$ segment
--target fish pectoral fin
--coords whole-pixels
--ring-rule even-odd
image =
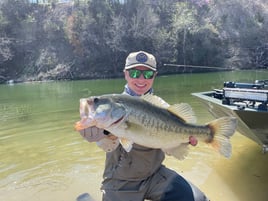
[[[125,150],[126,152],[130,152],[133,146],[133,142],[125,138],[120,138],[119,141],[122,146]]]
[[[171,105],[171,106],[167,108],[167,110],[180,118],[186,122],[189,123],[195,124],[196,122],[196,117],[190,105],[186,103],[179,103],[181,104],[177,104]]]
[[[167,149],[163,149],[163,150],[167,155],[171,155],[180,160],[184,160],[188,154],[189,149],[188,147],[189,143],[183,143],[178,146],[173,148]]]

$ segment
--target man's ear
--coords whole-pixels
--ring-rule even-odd
[[[127,71],[125,70],[123,70],[124,74],[125,80],[127,80]]]

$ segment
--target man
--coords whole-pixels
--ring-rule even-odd
[[[118,139],[107,131],[95,127],[91,127],[80,132],[84,138],[91,142],[96,141],[98,146],[108,153],[106,153],[106,160],[104,173],[103,175],[104,179],[101,188],[103,192],[103,201],[142,201],[146,199],[156,201],[208,201],[206,197],[201,191],[178,174],[162,165],[165,155],[161,149],[154,149],[145,147],[135,144],[130,152],[126,152],[119,143]],[[141,96],[141,95],[153,92],[153,83],[157,73],[156,62],[155,58],[153,55],[143,51],[130,53],[127,57],[124,70],[125,79],[127,83],[123,93],[133,96]],[[189,140],[189,144],[193,146],[197,144],[197,140],[192,137]]]

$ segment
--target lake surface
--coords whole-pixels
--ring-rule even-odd
[[[0,85],[0,151],[1,155],[0,162],[0,201],[74,201],[79,194],[89,192],[97,201],[101,200],[101,193],[99,189],[101,184],[105,155],[95,144],[84,141],[74,129],[74,123],[79,120],[79,98],[108,93],[121,93],[126,82],[122,79],[112,79],[110,80],[74,81],[64,82],[30,83],[11,85]],[[237,132],[232,138],[233,152],[231,159],[226,159],[201,143],[196,147],[192,147],[189,156],[183,162],[171,157],[167,157],[164,163],[198,186],[213,201],[250,201],[254,200],[267,201],[268,197],[268,154],[262,154],[261,147]],[[154,87],[155,93],[170,103],[187,102],[193,107],[198,119],[198,123],[202,124],[214,119],[196,97],[189,95],[194,92],[206,91],[222,87],[224,81],[251,82],[257,79],[268,79],[268,71],[235,71],[231,72],[225,72],[163,76],[156,79]]]

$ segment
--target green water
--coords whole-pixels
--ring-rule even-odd
[[[100,200],[101,194],[99,190],[105,157],[103,152],[93,143],[86,143],[74,129],[74,123],[79,120],[79,98],[108,93],[121,93],[126,82],[122,79],[112,79],[110,80],[73,81],[63,82],[29,83],[10,85],[0,85],[0,151],[1,155],[0,162],[0,200],[17,201],[41,201],[45,200],[66,201],[73,201],[80,193],[89,192],[96,200]],[[268,183],[268,174],[266,174],[268,167],[268,156],[262,154],[259,146],[238,133],[232,138],[233,150],[233,156],[231,160],[224,159],[209,148],[199,147],[192,149],[188,158],[182,162],[167,156],[165,164],[183,175],[201,188],[213,200],[223,201],[230,200],[241,200],[245,201],[254,200],[265,201],[268,195],[267,189]],[[212,117],[198,100],[189,94],[193,92],[207,91],[216,88],[221,88],[224,81],[251,82],[257,79],[268,79],[268,71],[235,71],[227,72],[162,76],[156,79],[154,87],[155,93],[170,103],[187,102],[192,106],[198,118],[198,123],[204,123],[213,119]],[[251,191],[253,185],[255,190]]]

